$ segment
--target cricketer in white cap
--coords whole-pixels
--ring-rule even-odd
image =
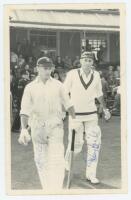
[[[76,119],[73,120],[69,117],[69,130],[68,145],[65,157],[66,164],[66,168],[68,171],[69,163],[70,150],[71,140],[71,133],[72,125],[76,131],[75,142],[75,146],[74,151],[75,155],[80,152],[81,152],[83,144],[86,139],[87,147],[87,151],[86,174],[86,179],[90,181],[95,184],[100,182],[96,177],[96,172],[99,154],[100,149],[101,145],[101,130],[98,124],[97,109],[95,103],[95,97],[99,100],[104,112],[106,120],[110,119],[110,114],[103,101],[103,97],[101,81],[100,76],[98,72],[92,69],[94,57],[94,54],[91,52],[83,52],[81,56],[80,62],[81,64],[81,68],[71,70],[67,75],[64,85],[67,92],[70,96],[72,102],[74,106],[75,110]],[[82,138],[84,134],[84,139]]]
[[[21,106],[20,117],[21,115],[21,126],[22,128],[19,139],[19,143],[27,145],[31,138],[32,137],[33,146],[34,150],[34,159],[36,164],[42,187],[45,191],[55,190],[62,189],[64,176],[64,169],[65,171],[64,162],[64,156],[63,133],[64,135],[63,126],[63,112],[62,107],[63,105],[73,118],[75,118],[74,110],[69,98],[64,89],[63,84],[59,81],[54,79],[50,76],[52,71],[54,70],[54,66],[50,58],[46,57],[41,57],[43,58],[38,59],[37,64],[38,75],[36,79],[27,85],[24,91]],[[28,124],[31,128],[31,137],[27,128]]]

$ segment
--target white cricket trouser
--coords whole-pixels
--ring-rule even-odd
[[[64,175],[64,153],[63,136],[64,132],[63,130],[63,126],[62,124],[60,125],[56,125],[56,126],[52,128],[46,127],[33,128],[32,133],[32,138],[34,150],[34,157],[37,168],[41,183],[43,189],[47,191],[51,190],[62,189],[63,185]]]
[[[87,152],[86,175],[87,179],[89,177],[96,177],[96,172],[98,160],[101,143],[101,131],[99,126],[98,125],[98,121],[96,120],[91,120],[93,121],[80,122],[78,121],[74,123],[76,123],[76,127],[75,131],[76,131],[75,137],[75,141],[74,152],[76,154],[80,152],[81,152],[84,143],[84,139],[86,140],[87,146]],[[69,125],[69,130],[68,145],[65,157],[65,161],[68,161],[69,159],[71,143],[72,131]],[[83,138],[83,134],[85,131],[85,135]]]

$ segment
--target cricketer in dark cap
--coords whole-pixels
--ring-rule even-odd
[[[94,54],[91,52],[86,52],[86,51],[82,53],[81,56],[80,61],[81,67],[86,74],[88,75],[89,74],[92,67],[94,63]]]
[[[54,65],[51,59],[51,58],[46,57],[42,57],[38,59],[37,62],[37,66],[49,67],[53,67],[54,69]]]
[[[44,83],[45,82],[50,78],[52,72],[54,71],[55,67],[51,59],[47,57],[43,57],[39,58],[37,62],[37,67],[38,75]]]
[[[84,51],[81,55],[81,59],[85,58],[89,58],[94,60],[94,53],[85,51],[85,53]]]

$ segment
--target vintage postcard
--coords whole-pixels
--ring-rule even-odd
[[[4,51],[5,110],[6,116],[5,120],[6,136],[6,191],[8,195],[80,194],[118,194],[127,193],[127,143],[126,114],[126,60],[125,33],[126,5],[122,3],[105,3],[95,4],[50,4],[4,5]]]

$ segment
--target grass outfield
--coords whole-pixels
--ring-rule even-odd
[[[100,121],[100,125],[102,130],[102,145],[99,160],[97,172],[97,176],[100,180],[102,182],[96,186],[96,188],[105,189],[112,189],[121,187],[121,148],[120,143],[121,145],[120,136],[120,117],[112,117],[110,122]],[[32,143],[25,147],[21,145],[17,142],[19,134],[17,133],[12,133],[11,148],[11,181],[12,189],[24,189],[26,190],[31,189],[35,190],[36,189],[41,189],[41,187],[33,158],[33,154]],[[83,146],[83,151],[79,154],[74,162],[73,178],[72,181],[71,188],[79,188],[83,189],[94,188],[92,185],[86,182],[85,175],[85,170],[86,156],[85,151],[86,145]],[[67,122],[65,122],[65,135],[64,139],[65,147],[66,149],[67,143]],[[67,175],[65,172],[65,183],[66,181]]]

